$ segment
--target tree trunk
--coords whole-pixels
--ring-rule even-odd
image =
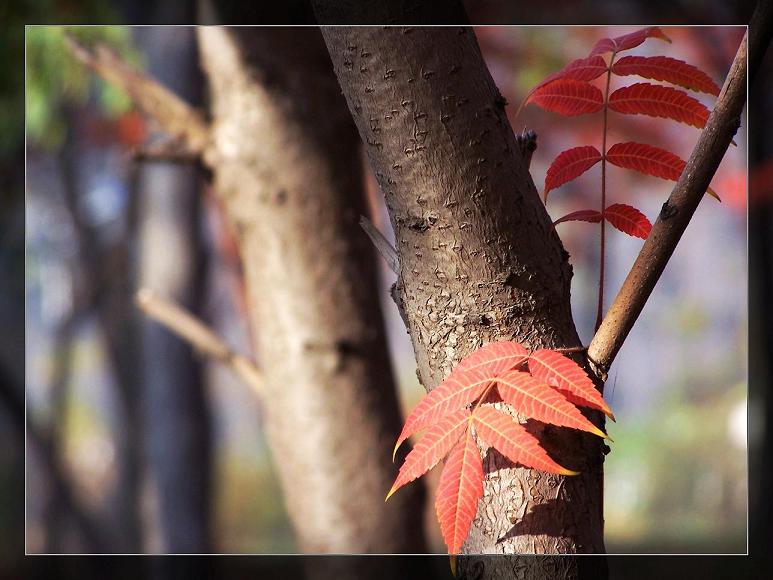
[[[357,137],[317,29],[231,29],[210,27],[198,29],[202,59],[212,92],[213,145],[205,156],[214,173],[215,187],[236,230],[244,264],[256,354],[267,383],[264,402],[267,433],[301,551],[310,552],[420,552],[426,550],[421,523],[421,488],[403,497],[396,505],[384,504],[384,497],[397,473],[389,455],[401,423],[378,303],[374,255],[356,222],[365,209]]]
[[[141,328],[143,352],[141,390],[143,429],[143,450],[147,465],[144,487],[147,503],[156,509],[145,511],[145,551],[160,553],[208,553],[211,549],[210,511],[212,470],[209,411],[200,362],[189,345],[155,322],[144,320]],[[143,163],[140,168],[137,194],[141,200],[138,262],[140,283],[196,312],[202,302],[203,272],[200,229],[202,202],[197,167],[162,163]],[[200,100],[194,30],[187,28],[152,28],[138,30],[138,39],[148,58],[149,72],[186,100],[195,104]]]
[[[574,347],[580,344],[570,311],[571,266],[532,181],[504,109],[505,104],[482,59],[473,31],[468,28],[330,28],[322,29],[340,83],[368,153],[369,161],[385,194],[401,262],[397,296],[406,317],[423,385],[429,391],[448,375],[455,363],[485,342],[514,339],[532,349]],[[603,553],[602,481],[603,445],[598,438],[566,429],[543,426],[541,436],[549,452],[563,465],[583,472],[577,477],[564,477],[516,466],[491,448],[484,457],[484,494],[463,551],[469,553]],[[555,573],[571,572],[573,559],[555,559]]]

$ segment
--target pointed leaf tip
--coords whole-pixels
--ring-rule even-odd
[[[631,206],[624,204],[615,204],[608,206],[605,210],[605,218],[612,226],[626,234],[643,239],[647,238],[652,228],[650,221],[637,209]]]
[[[593,146],[580,146],[563,151],[555,158],[548,169],[546,174],[544,195],[545,199],[550,191],[557,188],[566,183],[575,179],[591,168],[600,161],[602,157],[600,152]]]
[[[652,117],[667,118],[699,128],[704,128],[709,115],[708,109],[700,102],[682,91],[669,87],[645,83],[638,83],[618,89],[609,96],[608,106],[611,110],[625,114],[641,114]]]
[[[600,222],[602,218],[601,213],[596,210],[579,210],[566,215],[553,222],[553,227],[561,223],[571,221],[582,221],[594,223]]]
[[[668,82],[692,90],[718,96],[721,88],[705,73],[696,67],[680,60],[663,56],[646,57],[640,56],[626,56],[615,62],[612,68],[613,73],[620,76],[636,75],[645,78]]]
[[[484,476],[480,452],[470,430],[468,430],[466,435],[452,450],[443,469],[437,489],[435,507],[443,538],[448,548],[449,554],[459,553],[468,534],[477,510],[478,501],[483,495],[483,482]]]
[[[506,413],[488,405],[482,405],[472,414],[477,434],[488,445],[496,449],[511,461],[527,467],[558,474],[568,475],[577,473],[560,465],[552,459],[540,444],[539,440],[527,431],[525,427]]]
[[[553,388],[544,382],[535,378],[527,372],[511,371],[497,378],[497,388],[503,400],[513,407],[516,411],[536,420],[558,426],[563,426],[599,434],[599,429],[583,415],[576,406],[572,403],[557,389]]]
[[[573,404],[597,409],[607,414],[611,414],[611,410],[604,399],[587,374],[576,362],[560,353],[549,349],[540,349],[530,354],[529,369],[533,377],[548,384],[556,389]]]
[[[630,169],[645,174],[677,182],[686,164],[684,160],[667,150],[646,144],[635,142],[625,142],[612,145],[607,152],[606,159],[612,164],[622,168]],[[719,196],[709,186],[707,193],[721,202]]]
[[[462,409],[442,418],[436,423],[432,425],[409,453],[400,469],[393,486],[396,489],[420,477],[435,466],[451,449],[462,436],[467,429],[469,424],[470,410]]]

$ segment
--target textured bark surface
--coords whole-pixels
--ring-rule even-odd
[[[401,423],[388,357],[376,288],[375,259],[367,238],[356,223],[365,210],[358,156],[359,141],[317,29],[249,29],[201,28],[199,34],[202,61],[211,87],[213,116],[212,145],[206,159],[214,171],[216,189],[237,232],[245,268],[257,357],[266,380],[265,407],[267,432],[301,550],[307,552],[420,552],[426,550],[421,523],[421,487],[386,505],[383,499],[397,473],[389,455]]]
[[[401,260],[397,294],[405,311],[423,386],[430,391],[450,372],[455,363],[485,342],[512,338],[531,348],[579,346],[569,304],[571,267],[526,168],[504,110],[504,102],[483,61],[471,28],[351,28],[331,27],[322,30],[340,82],[388,206]],[[467,553],[570,553],[603,552],[602,491],[602,442],[572,430],[541,427],[546,447],[565,466],[583,471],[580,476],[567,478],[515,466],[493,450],[486,451],[484,495],[463,551]],[[556,573],[570,573],[572,559],[556,559]]]

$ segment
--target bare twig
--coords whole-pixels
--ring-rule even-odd
[[[158,296],[151,289],[143,288],[136,294],[136,301],[139,308],[150,317],[166,327],[183,339],[191,343],[196,350],[219,361],[228,366],[249,386],[259,395],[263,393],[263,376],[253,362],[247,358],[234,352],[210,329],[201,321],[173,302]]]
[[[770,40],[771,18],[771,0],[762,0],[758,4],[747,32],[742,41],[722,90],[686,166],[668,200],[663,206],[660,214],[620,290],[588,348],[588,358],[601,377],[606,373],[643,308],[710,183],[739,125],[746,98],[747,78],[747,48],[749,65],[748,74],[752,79]]]
[[[379,253],[386,262],[389,267],[394,273],[399,275],[399,261],[396,249],[390,243],[367,217],[361,215],[359,224],[369,237]]]
[[[204,153],[210,141],[209,128],[202,115],[158,82],[137,70],[104,45],[98,45],[92,50],[85,47],[71,36],[66,36],[66,44],[74,56],[106,81],[119,87],[128,93],[135,105],[144,113],[155,120],[171,136],[180,140],[191,155],[200,155]]]
[[[524,128],[523,132],[515,137],[525,163],[526,170],[529,170],[533,154],[537,147],[537,136],[536,132],[532,130],[528,130]]]

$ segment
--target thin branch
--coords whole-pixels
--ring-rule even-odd
[[[202,155],[208,147],[210,140],[209,128],[201,113],[192,107],[155,80],[137,70],[104,45],[98,45],[92,49],[87,48],[68,34],[66,44],[74,56],[106,81],[115,85],[124,90],[141,111],[158,122],[165,132],[182,142],[191,155]]]
[[[399,262],[398,255],[396,250],[383,235],[367,217],[361,215],[359,223],[362,228],[366,233],[379,253],[386,262],[389,267],[394,273],[399,275]]]
[[[139,289],[136,298],[136,303],[143,312],[156,321],[165,326],[181,338],[191,343],[196,350],[219,361],[232,369],[256,394],[261,395],[264,390],[264,380],[262,374],[251,360],[233,351],[209,328],[200,320],[173,302],[156,295],[153,291],[147,288]]]
[[[520,134],[515,136],[516,141],[520,149],[527,171],[529,170],[533,154],[537,147],[537,136],[536,132],[532,130],[528,130],[524,128],[523,132]]]
[[[605,375],[643,308],[710,183],[739,125],[746,98],[747,80],[747,44],[754,52],[748,52],[749,76],[753,76],[770,39],[771,19],[771,0],[764,0],[758,4],[747,32],[742,41],[722,90],[686,166],[668,200],[663,206],[660,214],[620,290],[588,348],[588,358],[600,376]],[[751,40],[747,38],[751,31]]]

